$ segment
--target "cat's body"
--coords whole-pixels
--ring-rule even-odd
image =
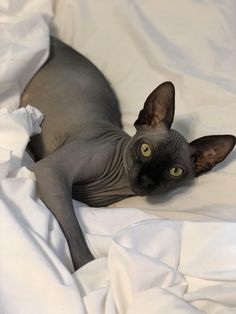
[[[72,143],[71,153],[75,158],[70,164],[74,170],[78,161],[83,169],[79,169],[80,184],[74,185],[73,192],[73,197],[92,206],[104,206],[134,194],[129,187],[126,173],[123,167],[122,154],[115,152],[120,149],[119,145],[125,145],[130,138],[121,128],[121,116],[117,99],[108,82],[98,69],[84,57],[56,39],[52,39],[50,59],[29,85],[22,98],[22,106],[30,104],[38,108],[45,116],[42,126],[42,133],[34,137],[31,143],[31,148],[36,159],[41,159],[51,154],[62,146]],[[113,190],[109,192],[108,174],[113,185]],[[65,162],[69,163],[69,159],[65,157]],[[117,185],[113,184],[116,180]]]
[[[46,116],[42,124],[42,133],[32,138],[30,146],[35,157],[39,160],[34,167],[39,192],[42,199],[58,220],[68,241],[75,268],[80,267],[92,258],[84,240],[81,230],[75,217],[71,196],[92,206],[104,206],[133,195],[147,195],[151,193],[171,189],[191,179],[197,174],[209,170],[216,164],[224,159],[233,148],[235,144],[235,137],[230,135],[206,137],[196,140],[189,145],[182,135],[170,128],[174,117],[174,87],[172,83],[168,82],[162,84],[150,94],[135,124],[137,131],[133,139],[122,130],[120,113],[117,99],[108,82],[98,69],[85,58],[72,49],[53,38],[51,46],[51,54],[49,60],[28,85],[22,97],[22,106],[30,104],[36,107]]]

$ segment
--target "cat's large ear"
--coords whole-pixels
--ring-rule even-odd
[[[204,172],[211,170],[215,165],[224,160],[234,147],[236,143],[236,137],[232,135],[213,135],[211,136],[207,136],[197,139],[190,143],[190,147],[193,147],[194,152],[192,156],[195,170],[196,174],[198,175]]]
[[[175,90],[174,85],[170,82],[164,82],[155,89],[148,97],[145,102],[144,107],[140,112],[138,118],[134,124],[136,128],[146,125],[147,126],[155,127],[161,123],[164,123],[169,129],[173,121],[175,108]]]

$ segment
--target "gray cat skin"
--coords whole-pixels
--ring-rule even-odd
[[[42,133],[32,138],[29,147],[36,160],[33,170],[35,174],[39,195],[58,221],[67,239],[75,269],[79,268],[93,258],[87,246],[74,212],[72,198],[79,200],[91,206],[105,206],[125,198],[136,195],[147,195],[171,190],[202,173],[210,170],[218,163],[224,160],[233,148],[236,142],[235,136],[231,135],[206,136],[188,143],[182,135],[171,128],[174,117],[175,88],[171,82],[162,83],[149,95],[134,125],[137,131],[133,138],[122,130],[120,113],[117,99],[109,84],[101,72],[86,58],[68,46],[58,40],[51,38],[51,54],[47,62],[32,79],[22,95],[22,106],[29,104],[37,108],[44,114],[45,118],[42,124]]]

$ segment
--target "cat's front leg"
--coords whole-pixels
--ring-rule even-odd
[[[36,184],[39,195],[42,200],[50,210],[57,220],[67,240],[75,270],[79,268],[93,259],[93,257],[89,250],[74,211],[71,192],[72,188],[70,181],[70,179],[63,166],[59,161],[58,156],[54,158],[53,154],[48,157],[41,160],[35,164],[33,170],[36,177]]]

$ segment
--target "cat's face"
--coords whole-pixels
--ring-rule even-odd
[[[178,132],[170,128],[174,117],[174,87],[172,83],[168,82],[162,84],[150,94],[145,103],[144,107],[140,112],[139,116],[135,124],[137,131],[135,135],[132,139],[129,146],[129,158],[128,167],[130,183],[133,192],[138,195],[147,195],[152,193],[169,191],[191,180],[198,175],[211,169],[225,158],[233,148],[236,142],[236,138],[232,135],[205,136],[190,143]]]
[[[193,150],[192,148],[181,134],[173,130],[165,130],[163,127],[163,130],[160,129],[155,132],[151,131],[137,132],[131,142],[132,162],[132,166],[130,170],[130,181],[132,189],[137,195],[146,195],[154,192],[165,192],[173,189],[194,178],[195,174],[192,157]]]

